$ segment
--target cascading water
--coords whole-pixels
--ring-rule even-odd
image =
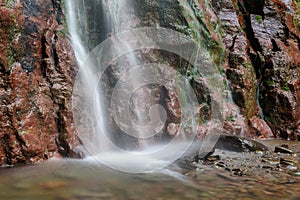
[[[90,50],[88,47],[89,45],[89,28],[87,22],[89,21],[87,17],[87,10],[86,5],[84,1],[76,0],[65,0],[67,13],[68,27],[69,33],[73,49],[79,66],[81,66],[87,58]],[[93,119],[79,123],[87,123],[85,127],[88,127],[88,130],[92,132],[97,132],[98,139],[90,143],[93,144],[94,142],[94,148],[99,150],[99,152],[105,150],[110,147],[107,146],[107,142],[103,136],[104,133],[107,129],[103,117],[104,113],[102,106],[97,106],[96,109],[96,116],[98,120],[96,125]],[[89,66],[91,67],[82,68],[81,72],[84,88],[89,91],[83,94],[89,95],[85,97],[85,104],[91,104],[94,97],[96,101],[100,105],[102,101],[102,97],[99,93],[95,92],[94,86],[97,85],[98,80],[94,73],[95,71],[94,66]],[[89,114],[94,111],[88,109],[84,115],[89,119]],[[93,3],[97,4],[97,0]],[[91,107],[86,106],[86,109]],[[85,131],[83,130],[77,130],[80,131]]]
[[[226,78],[226,82],[227,100],[227,108],[225,112],[229,113],[227,115],[227,117],[231,120],[235,119],[236,124],[241,128],[237,128],[241,130],[236,130],[234,129],[232,134],[234,135],[238,135],[244,137],[246,136],[245,132],[246,128],[244,127],[246,127],[243,116],[242,115],[240,109],[235,103],[233,99],[232,92],[231,90],[229,81]]]
[[[80,69],[73,89],[73,112],[75,122],[80,139],[91,158],[96,159],[104,164],[116,169],[129,172],[142,172],[155,170],[168,165],[184,153],[195,137],[197,118],[194,113],[198,105],[197,99],[187,79],[179,74],[167,65],[160,64],[140,66],[146,61],[136,54],[135,50],[152,49],[161,49],[179,55],[189,62],[198,66],[200,61],[206,65],[203,70],[208,76],[207,81],[215,84],[207,84],[212,93],[211,115],[214,120],[220,117],[220,106],[216,106],[214,102],[220,103],[222,90],[217,69],[211,62],[207,52],[187,36],[169,29],[158,29],[152,28],[138,29],[141,23],[135,13],[133,0],[98,0],[92,1],[66,0],[67,17],[70,37]],[[145,84],[172,85],[176,87],[175,92],[181,107],[181,123],[177,135],[166,145],[153,144],[155,140],[151,131],[156,132],[162,128],[166,119],[166,112],[161,105],[154,105],[148,107],[142,102],[148,102],[151,97]],[[108,75],[106,66],[110,66],[114,70],[127,75],[118,75],[118,79],[112,91],[107,98],[107,87],[101,83],[102,78]],[[113,140],[121,140],[121,136],[115,133],[111,128],[112,123],[120,127],[119,131],[130,135],[131,140],[123,139],[123,145],[119,145]],[[212,138],[216,125],[208,129],[209,141],[202,147],[202,151],[208,150],[216,140]],[[101,12],[101,19],[92,19],[89,12],[92,8],[96,12]],[[92,31],[102,33],[101,40],[92,41],[91,35]],[[100,20],[104,31],[97,31],[96,24]],[[183,137],[188,126],[192,135]],[[195,34],[197,42],[201,42],[200,33]],[[132,137],[137,140],[138,145],[134,144]],[[210,85],[218,86],[217,90]],[[112,77],[106,77],[109,82]],[[103,41],[100,45],[94,44]],[[133,98],[135,102],[129,101]],[[107,108],[108,104],[112,108]],[[126,105],[131,103],[135,105]],[[140,125],[144,123],[149,125]]]
[[[139,19],[135,15],[133,1],[129,0],[125,1],[115,0],[102,0],[102,6],[105,14],[104,15],[106,27],[104,27],[106,31],[107,35],[115,35],[120,33],[126,31],[136,28],[139,24]],[[127,83],[134,87],[136,85],[140,82],[143,77],[143,74],[131,71],[134,67],[138,66],[140,62],[137,57],[131,44],[126,41],[120,41],[124,44],[116,47],[118,48],[115,50],[120,52],[124,50],[124,46],[129,53],[125,54],[127,59],[125,64],[128,69],[130,78]],[[147,147],[150,141],[153,141],[145,134],[145,131],[137,128],[137,134],[135,135],[138,140],[138,145],[140,149]],[[137,105],[135,109],[131,109],[136,117],[135,123],[143,123],[145,114],[146,113],[142,111],[146,109]],[[139,97],[142,102],[146,98],[142,90],[139,90]],[[121,68],[124,63],[118,63],[116,67]],[[131,147],[127,145],[128,148],[132,148]]]

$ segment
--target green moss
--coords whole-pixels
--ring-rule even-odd
[[[248,120],[252,118],[252,117],[256,115],[257,101],[257,88],[255,82],[256,84],[256,76],[254,68],[250,62],[245,64],[249,67],[245,68],[247,69],[245,73],[245,80],[246,78],[249,82],[249,85],[246,86],[244,90],[245,92],[245,97],[246,119]]]
[[[8,66],[10,66],[14,63],[18,61],[20,61],[23,56],[24,52],[24,48],[20,45],[18,45],[14,44],[14,40],[15,40],[19,37],[20,37],[22,31],[20,27],[19,27],[17,23],[17,19],[16,15],[12,15],[11,17],[11,21],[13,21],[12,25],[9,28],[8,32],[9,36],[8,41],[8,47],[6,51],[7,60],[8,62]]]
[[[264,21],[263,20],[262,16],[258,15],[255,16],[255,17],[258,23],[260,24]]]
[[[247,62],[243,62],[245,63],[242,63],[242,66],[246,68],[247,69],[248,69],[252,68],[252,64]]]
[[[266,82],[268,86],[269,85],[270,86],[275,85],[275,82],[272,80],[270,80]]]
[[[59,133],[59,141],[66,141],[68,137],[68,134],[66,130],[64,129],[63,131]]]
[[[18,2],[17,0],[5,0],[5,7],[10,8],[14,8],[15,6]]]
[[[31,130],[18,130],[18,135],[29,135],[31,132]]]
[[[234,121],[234,116],[228,116],[227,119],[227,121],[232,122]]]
[[[281,89],[285,91],[290,91],[290,88],[288,86],[284,85],[285,86],[281,86]]]
[[[296,6],[296,8],[293,21],[299,35],[300,33],[300,0],[293,0],[293,1]]]
[[[56,31],[56,35],[60,37],[65,37],[67,34],[68,33],[66,29],[64,28],[65,29]]]

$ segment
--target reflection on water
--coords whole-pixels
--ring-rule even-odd
[[[118,172],[107,168],[98,166],[90,162],[75,160],[50,160],[52,161],[35,166],[13,168],[0,170],[0,199],[28,199],[32,200],[39,199],[100,199],[139,199],[143,196],[143,199],[154,199],[160,197],[164,199],[184,199],[192,197],[191,194],[197,195],[197,190],[185,180],[183,176],[175,173],[166,171],[148,174],[130,174]]]
[[[167,170],[155,173],[141,174],[130,174],[118,172],[104,167],[101,167],[94,163],[80,160],[52,160],[36,166],[32,166],[0,169],[0,199],[10,200],[21,199],[29,200],[42,199],[74,200],[81,199],[176,199],[275,199],[299,199],[300,195],[300,186],[299,182],[290,182],[278,179],[278,183],[275,184],[262,178],[238,177],[231,176],[225,171],[211,168],[196,172],[192,172],[189,176],[184,176],[177,173]]]

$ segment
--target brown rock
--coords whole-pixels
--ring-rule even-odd
[[[75,75],[75,61],[72,49],[66,37],[62,34],[58,34],[58,29],[62,28],[62,12],[58,1],[34,1],[22,0],[15,4],[10,4],[8,9],[3,5],[0,6],[0,12],[1,30],[7,30],[0,33],[0,75],[1,73],[0,83],[0,165],[12,165],[20,163],[35,163],[48,158],[52,157],[54,152],[62,146],[67,150],[65,156],[72,155],[72,147],[78,143],[75,134],[75,129],[73,123],[71,104],[71,98],[72,86]]]
[[[168,134],[172,137],[176,136],[177,132],[178,134],[179,129],[179,125],[174,123],[169,123],[171,124],[168,124],[167,128]]]
[[[264,120],[257,117],[254,117],[250,119],[250,126],[252,131],[252,135],[256,135],[260,138],[272,138],[274,135],[271,129],[268,125]]]

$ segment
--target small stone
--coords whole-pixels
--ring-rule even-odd
[[[280,163],[279,159],[275,159],[269,158],[267,159],[262,159],[262,163],[263,162],[273,165],[276,165]]]
[[[220,156],[218,155],[211,155],[210,157],[209,155],[206,159],[209,161],[215,161],[220,160]]]
[[[217,167],[226,168],[226,164],[223,162],[218,162],[216,165]]]
[[[274,152],[277,153],[294,154],[293,153],[293,151],[283,146],[276,146]]]
[[[293,160],[282,158],[280,160],[280,164],[287,165],[292,165],[293,166],[296,162]]]
[[[232,175],[242,176],[246,174],[244,173],[248,170],[244,169],[237,168],[235,169],[230,170],[232,171]]]
[[[290,165],[288,165],[287,168],[288,169],[292,171],[297,171],[298,168],[294,166]]]
[[[294,175],[299,176],[300,176],[300,172],[295,172]]]

